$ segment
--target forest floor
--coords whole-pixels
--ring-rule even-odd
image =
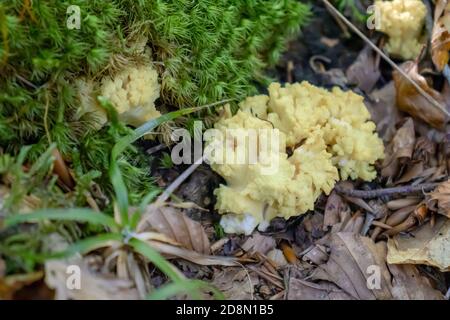
[[[446,272],[450,270],[450,196],[448,131],[436,128],[427,123],[427,114],[433,114],[433,107],[414,90],[405,90],[407,80],[402,78],[393,79],[393,68],[337,17],[321,4],[314,5],[314,19],[292,43],[276,69],[270,71],[272,76],[282,83],[306,81],[325,88],[340,87],[362,95],[386,147],[386,158],[377,165],[378,178],[370,183],[355,181],[339,183],[329,196],[322,195],[316,204],[315,210],[288,220],[274,219],[266,232],[255,231],[251,236],[224,235],[217,227],[220,216],[214,212],[214,190],[224,181],[206,165],[201,165],[176,190],[175,195],[189,204],[185,212],[195,222],[195,226],[186,231],[194,249],[205,235],[210,243],[211,254],[218,257],[232,257],[240,263],[233,265],[219,262],[211,266],[202,264],[204,257],[193,254],[188,260],[176,258],[171,261],[188,277],[205,280],[221,290],[227,299],[331,299],[442,299],[449,292],[450,278]],[[425,80],[421,84],[424,90],[450,105],[450,81],[441,73],[433,71],[430,54],[424,53],[419,61],[409,62],[418,66],[421,73],[405,69],[412,78]],[[186,170],[187,166],[162,167],[156,163],[151,169],[159,187],[166,188]],[[15,293],[16,298],[31,298],[53,297],[54,292],[48,289],[42,280]],[[108,297],[112,291],[120,289],[120,298],[134,297],[135,292],[129,292],[119,283],[101,279],[110,288],[101,293]],[[164,157],[170,150],[155,143],[146,143],[142,146],[154,157]],[[92,270],[100,270],[105,262],[100,254],[93,253],[83,258]],[[160,287],[166,280],[165,276],[154,268],[146,276],[152,287]],[[383,38],[377,33],[369,32],[364,23],[351,20],[378,46],[383,46]],[[400,111],[397,107],[400,98],[413,106]],[[413,104],[420,104],[422,108],[418,113]],[[406,68],[401,61],[394,61],[397,65]],[[182,228],[178,223],[174,228]]]

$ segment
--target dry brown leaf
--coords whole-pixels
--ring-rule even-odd
[[[193,220],[188,217],[178,209],[171,207],[161,207],[149,206],[149,208],[143,217],[138,227],[138,232],[143,232],[150,229],[161,233],[174,240],[188,249],[205,254],[210,254],[210,243],[203,227],[200,223]]]
[[[244,251],[248,252],[251,255],[255,253],[260,253],[264,255],[265,255],[270,251],[275,248],[276,244],[275,238],[271,237],[262,235],[258,233],[255,233],[247,239],[241,247]]]
[[[438,213],[450,218],[450,180],[447,180],[439,185],[434,191],[429,194],[429,199],[427,205],[432,208],[436,207]]]
[[[38,272],[34,272],[26,274],[20,274],[8,276],[4,277],[0,276],[0,300],[8,300],[13,299],[15,293],[19,290],[38,281],[43,278],[43,272],[39,271]]]
[[[416,118],[421,120],[438,129],[443,129],[448,120],[447,116],[443,111],[439,109],[424,96],[402,75],[397,71],[393,71],[393,77],[397,93],[396,98],[398,108]],[[417,62],[409,61],[404,63],[401,67],[409,77],[415,81],[424,91],[438,102],[441,106],[446,107],[446,102],[444,98],[440,93],[429,86],[426,80],[419,72]]]
[[[149,240],[151,241],[146,241],[151,247],[166,256],[171,257],[175,257],[179,258],[201,265],[210,265],[233,266],[237,266],[241,264],[240,260],[236,258],[232,257],[215,256],[202,254],[197,252],[170,244],[165,243],[157,241],[153,241]],[[254,262],[252,259],[248,261]],[[241,261],[246,263],[247,261]]]
[[[365,101],[373,120],[377,125],[377,132],[386,144],[390,141],[396,132],[396,128],[395,126],[400,117],[400,113],[396,105],[396,91],[394,82],[393,80],[380,89],[376,89],[370,94],[369,99]]]
[[[391,299],[392,295],[390,291],[390,275],[386,267],[384,259],[376,245],[371,239],[357,235],[353,233],[344,233],[340,232],[331,236],[330,250],[330,256],[326,264],[319,266],[315,271],[312,279],[329,281],[335,284],[355,299],[371,300],[376,299]],[[370,271],[370,266],[378,266],[380,270],[380,289],[369,289],[367,284],[368,280],[372,273]]]
[[[415,144],[415,134],[414,123],[412,118],[408,118],[402,126],[397,132],[389,145],[386,152],[387,156],[383,163],[382,176],[387,177],[393,177],[397,175],[398,168],[400,164],[400,160],[405,159],[411,159],[414,150]]]
[[[326,204],[324,213],[323,228],[325,231],[334,225],[340,222],[340,212],[348,210],[348,206],[346,202],[343,201],[342,197],[333,191],[328,198]]]
[[[55,299],[60,300],[136,300],[140,298],[138,292],[131,280],[121,279],[117,278],[111,275],[105,275],[93,272],[89,268],[84,260],[78,256],[69,261],[59,260],[52,260],[45,263],[45,280],[47,285],[56,291]],[[78,266],[81,272],[80,283],[80,289],[73,290],[68,288],[67,281],[71,273],[67,273],[67,268],[72,265]]]
[[[427,223],[413,231],[411,236],[398,235],[388,240],[388,250],[387,261],[391,264],[425,264],[439,268],[442,272],[450,271],[450,220],[445,217],[437,218],[435,225],[432,227],[430,223]]]
[[[252,300],[254,292],[254,286],[259,284],[258,277],[253,273],[249,272],[242,268],[226,268],[221,271],[215,273],[212,282],[213,285],[217,288],[224,294],[227,299],[232,300]]]
[[[338,233],[331,236],[330,249],[330,257],[326,263],[316,268],[310,278],[314,280],[320,280],[333,283],[340,289],[355,299],[442,299],[442,294],[434,289],[425,277],[422,277],[414,266],[388,266],[386,262],[386,246],[384,242],[379,242],[376,244],[369,238],[351,233]],[[367,284],[373,284],[371,276],[375,274],[373,268],[379,269],[379,285],[372,288]]]
[[[439,291],[433,289],[428,279],[420,274],[416,267],[412,265],[388,265],[389,270],[393,277],[391,293],[392,292],[394,299],[401,300],[442,300],[443,296]]]
[[[273,249],[267,253],[267,258],[270,259],[274,266],[278,268],[283,267],[288,264],[288,262],[285,257],[282,251],[278,249]]]
[[[360,53],[354,63],[347,69],[346,74],[349,83],[357,85],[357,87],[367,93],[371,92],[381,75],[377,61],[374,56],[373,52],[367,45]]]
[[[291,277],[289,281],[288,286],[287,300],[354,300],[354,298],[338,287],[335,284],[327,282],[315,283]]]
[[[432,59],[434,64],[438,71],[442,71],[449,61],[450,39],[450,3],[446,0],[438,0],[435,7],[434,18],[434,22],[432,34],[431,45]]]

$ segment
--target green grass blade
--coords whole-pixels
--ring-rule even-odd
[[[69,246],[66,250],[50,255],[49,259],[59,259],[68,257],[72,256],[77,253],[81,254],[85,254],[90,252],[101,248],[110,246],[116,243],[118,244],[122,243],[123,238],[121,234],[117,233],[109,233],[105,234],[102,234],[81,240]]]
[[[161,116],[155,119],[150,120],[135,130],[133,134],[124,137],[117,142],[113,148],[112,153],[112,159],[116,159],[127,147],[129,145],[145,135],[151,132],[160,125],[168,121],[173,120],[181,116],[186,115],[200,110],[204,107],[195,107],[193,108],[187,108],[161,115]]]
[[[122,225],[128,225],[128,213],[129,203],[128,192],[118,165],[117,160],[121,153],[131,144],[140,138],[152,131],[157,127],[165,122],[172,120],[184,115],[200,110],[200,108],[188,108],[165,114],[155,119],[150,120],[140,127],[135,130],[133,134],[125,136],[116,143],[113,148],[111,153],[110,168],[109,172],[112,185],[114,189],[118,207],[121,215]]]
[[[145,242],[135,238],[134,238],[129,241],[129,245],[137,252],[148,259],[151,262],[160,270],[165,274],[173,281],[178,283],[180,282],[184,282],[185,278],[180,274],[176,270],[174,266],[169,262],[158,252]]]
[[[46,220],[69,221],[85,222],[97,225],[101,225],[109,228],[114,231],[118,231],[119,227],[116,223],[113,218],[105,214],[88,209],[80,208],[73,208],[69,209],[42,209],[29,214],[16,214],[6,218],[5,221],[5,226],[11,226],[26,222],[32,222]]]

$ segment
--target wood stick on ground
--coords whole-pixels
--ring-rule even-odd
[[[357,198],[367,199],[371,199],[378,198],[384,196],[393,196],[405,194],[409,194],[423,192],[428,192],[434,190],[440,183],[427,183],[414,186],[404,186],[389,188],[369,190],[357,190],[345,188],[339,185],[339,184],[335,186],[336,192],[342,195]]]

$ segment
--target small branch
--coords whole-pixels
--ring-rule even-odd
[[[405,194],[409,194],[423,192],[428,192],[434,190],[440,183],[428,183],[426,184],[422,184],[415,186],[405,186],[389,188],[369,190],[357,190],[345,188],[339,185],[335,185],[335,191],[340,194],[351,197],[365,199],[371,199],[378,198],[384,196],[393,196]]]
[[[200,166],[203,161],[203,157],[196,161],[186,170],[172,182],[158,198],[155,203],[157,205],[162,205],[183,182]]]

